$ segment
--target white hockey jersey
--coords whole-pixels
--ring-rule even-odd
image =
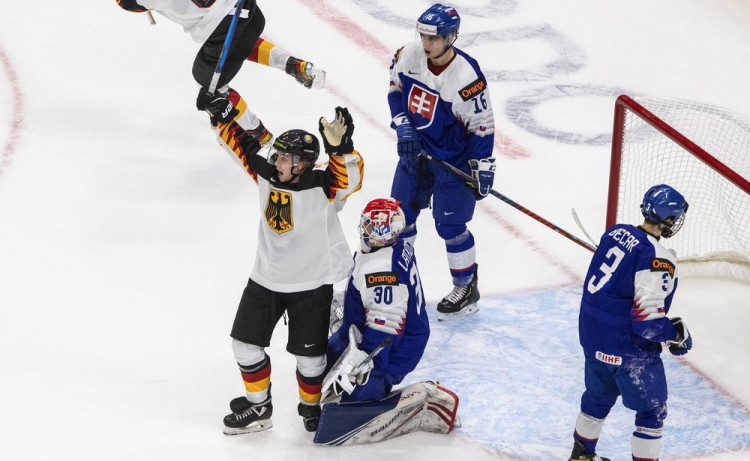
[[[236,122],[218,125],[221,139],[242,162],[246,170],[256,181],[259,187],[259,209],[261,217],[258,232],[258,247],[255,264],[251,276],[252,280],[273,291],[289,293],[310,290],[325,284],[332,284],[348,277],[353,267],[351,253],[337,215],[342,203],[350,195],[360,189],[363,173],[363,159],[356,150],[348,154],[330,156],[326,169],[316,169],[304,173],[296,184],[279,183],[275,166],[268,163],[265,157],[256,154],[257,146],[246,149],[242,142],[244,131]]]
[[[495,126],[494,116],[486,80],[476,60],[454,46],[456,54],[452,61],[438,74],[433,73],[428,66],[428,60],[420,43],[412,42],[398,50],[391,65],[388,101],[395,127],[404,116],[418,131],[422,147],[431,155],[441,160],[450,161],[456,159],[478,159],[490,157],[493,151]]]
[[[226,15],[231,14],[236,4],[236,0],[137,0],[138,4],[148,9],[153,10],[170,20],[183,26],[184,31],[190,34],[194,41],[203,44]]]

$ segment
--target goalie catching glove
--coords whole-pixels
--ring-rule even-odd
[[[335,118],[333,122],[329,123],[326,118],[322,117],[319,120],[319,131],[323,140],[325,150],[328,155],[341,155],[351,153],[354,149],[351,137],[353,132],[354,126],[352,118],[347,109],[340,107],[335,107]]]
[[[355,325],[351,325],[349,331],[349,345],[346,350],[329,372],[324,379],[321,391],[323,395],[329,394],[340,395],[344,392],[351,394],[357,385],[363,385],[367,383],[369,379],[370,373],[374,367],[373,362],[367,353],[361,350],[357,346],[362,340],[362,335]]]
[[[674,355],[685,355],[692,347],[692,338],[683,320],[679,317],[675,317],[670,319],[670,320],[677,331],[677,336],[672,340],[666,341],[670,351]]]
[[[478,200],[480,200],[488,195],[493,185],[496,166],[494,157],[482,159],[477,160],[475,159],[468,160],[471,168],[472,176],[476,181],[476,184],[469,184],[475,191]]]

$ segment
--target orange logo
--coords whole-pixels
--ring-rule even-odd
[[[465,87],[458,91],[464,101],[467,101],[476,95],[480,93],[486,89],[486,81],[480,77]]]
[[[378,273],[366,274],[365,277],[366,285],[369,289],[369,287],[386,285],[390,285],[395,286],[399,285],[398,281],[398,277],[397,273],[393,272],[376,272]]]
[[[660,258],[655,258],[651,260],[651,270],[652,272],[656,271],[667,272],[672,276],[674,276],[675,266],[668,260]]]

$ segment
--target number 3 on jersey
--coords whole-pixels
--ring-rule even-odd
[[[600,279],[596,282],[597,275],[592,275],[588,282],[587,287],[588,291],[593,294],[602,288],[611,278],[613,274],[621,262],[625,254],[619,247],[613,247],[608,250],[605,257],[608,261],[612,256],[615,259],[608,265],[606,261],[599,267],[603,274]]]

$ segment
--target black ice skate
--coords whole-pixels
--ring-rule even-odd
[[[245,397],[240,397],[232,400],[230,406],[232,413],[224,417],[224,434],[229,435],[234,435],[267,430],[273,426],[270,418],[273,412],[273,408],[270,395],[264,402],[257,404],[250,403]]]
[[[298,412],[300,416],[302,416],[305,429],[309,432],[316,432],[320,418],[321,413],[321,409],[320,405],[307,405],[299,402],[298,408]]]
[[[591,461],[610,461],[610,459],[608,458],[601,457],[595,453],[587,453],[583,444],[579,440],[575,440],[575,444],[570,457],[570,461],[590,460]]]
[[[289,57],[286,63],[285,72],[292,76],[301,84],[307,88],[314,88],[319,89],[324,87],[326,76],[325,71],[317,69],[315,69],[312,63],[297,59],[293,57]]]
[[[475,271],[472,281],[468,285],[461,287],[456,287],[437,305],[438,317],[438,321],[443,321],[452,320],[470,315],[478,311],[477,303],[480,298],[478,287],[478,271]]]

